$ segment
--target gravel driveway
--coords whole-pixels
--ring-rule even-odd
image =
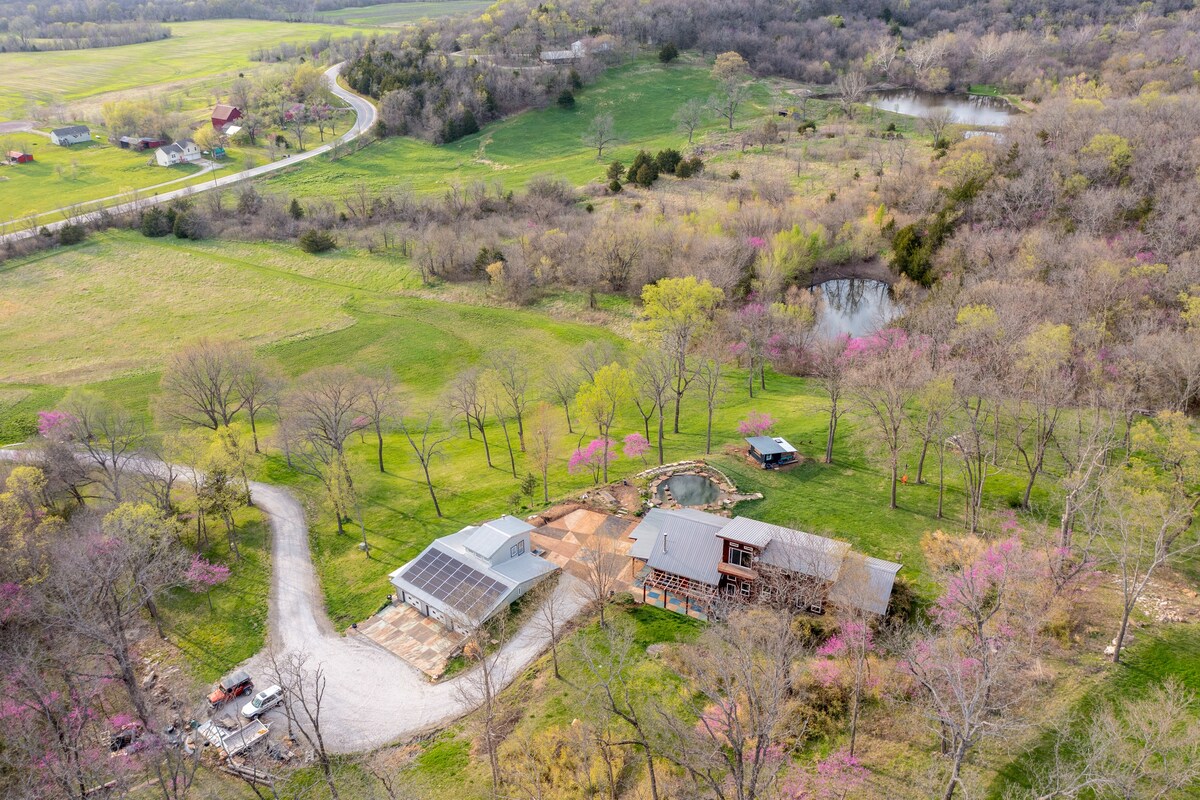
[[[469,673],[431,685],[423,674],[393,654],[366,640],[343,637],[335,632],[325,612],[308,541],[309,534],[302,505],[290,491],[273,485],[251,482],[252,503],[268,515],[272,533],[272,592],[269,618],[272,644],[279,652],[298,651],[310,654],[310,664],[322,663],[328,678],[321,711],[324,739],[330,750],[338,752],[369,750],[443,726],[472,710],[456,691]],[[546,650],[549,638],[527,624],[502,648],[497,667],[498,682],[506,686]],[[561,604],[560,618],[565,623],[585,606],[579,580],[563,573],[557,587]],[[266,654],[259,654],[243,665],[261,684]],[[22,452],[0,448],[0,458],[20,460]],[[142,461],[135,468],[145,471],[154,469],[154,462]]]

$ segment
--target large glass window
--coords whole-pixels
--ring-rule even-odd
[[[752,555],[751,551],[730,546],[728,562],[730,563],[748,568],[752,566]]]

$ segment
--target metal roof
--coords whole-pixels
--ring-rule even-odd
[[[52,134],[60,136],[66,136],[82,134],[86,134],[90,136],[90,129],[84,125],[73,125],[59,128],[52,130]]]
[[[791,453],[797,452],[793,446],[781,437],[758,436],[756,437],[748,437],[744,440],[761,454],[765,455]]]
[[[513,538],[533,530],[532,526],[514,517],[507,515],[498,519],[484,523],[473,530],[463,543],[464,547],[473,553],[490,562],[500,550],[508,546]]]
[[[510,587],[463,560],[460,555],[443,549],[435,542],[413,561],[401,569],[396,576],[414,588],[469,620],[482,620],[499,599],[508,593]]]
[[[720,582],[718,568],[722,558],[723,544],[717,536],[722,526],[714,525],[677,515],[669,515],[663,520],[647,561],[649,567],[714,586]]]
[[[720,534],[722,538],[761,549],[765,548],[771,542],[774,526],[744,517],[735,517],[722,530]]]
[[[831,588],[829,596],[832,603],[851,606],[880,615],[886,614],[896,575],[902,565],[896,563],[868,556],[862,556],[861,561],[863,569],[849,568],[843,570],[843,574]]]
[[[672,517],[687,520],[717,528],[723,528],[731,521],[727,518],[698,510],[685,508],[673,509],[651,508],[641,522],[628,536],[635,541],[628,553],[630,557],[648,560],[652,553],[663,522]]]
[[[771,541],[759,558],[764,563],[797,573],[811,576],[826,581],[832,581],[837,578],[844,558],[850,550],[849,544],[828,538],[765,523],[759,523],[772,530]]]

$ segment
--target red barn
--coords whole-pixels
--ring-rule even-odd
[[[219,130],[233,121],[243,116],[241,110],[234,106],[227,104],[217,104],[214,108],[212,113],[211,120],[212,125],[215,129]]]
[[[26,163],[34,161],[34,158],[32,154],[19,151],[9,151],[7,155],[10,162],[15,164]]]

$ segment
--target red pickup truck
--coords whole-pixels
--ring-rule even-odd
[[[226,676],[219,681],[215,689],[208,697],[209,705],[214,708],[240,695],[247,693],[253,689],[253,683],[251,677],[244,670],[238,670]]]

